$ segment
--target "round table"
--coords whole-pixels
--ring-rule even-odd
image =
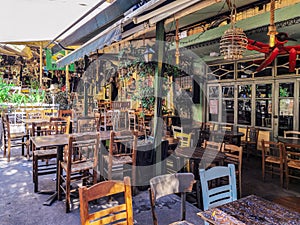
[[[296,148],[299,148],[300,150],[300,139],[296,138],[279,137],[278,137],[277,138],[278,141],[283,143],[286,144],[290,145]]]
[[[215,131],[210,131],[210,136],[212,140],[215,138],[219,139],[221,137],[222,140],[224,141],[228,140],[230,142],[228,143],[233,143],[239,146],[240,146],[241,142],[241,136],[242,138],[245,134],[243,132],[231,131],[222,131],[219,130]],[[235,140],[237,141],[234,141]]]

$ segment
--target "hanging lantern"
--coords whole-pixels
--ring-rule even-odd
[[[248,41],[246,36],[242,29],[233,27],[233,28],[226,30],[220,41],[220,54],[224,56],[224,59],[231,60],[237,60],[242,58],[244,50],[247,48]]]
[[[245,34],[241,28],[236,28],[235,26],[236,10],[235,4],[230,4],[230,5],[232,9],[231,14],[231,18],[230,29],[226,30],[221,38],[220,45],[220,54],[224,56],[224,59],[231,60],[237,60],[242,58],[244,50],[247,48],[248,40]]]
[[[145,62],[147,63],[152,61],[153,56],[155,53],[155,51],[151,48],[148,46],[147,45],[145,52],[143,53]]]

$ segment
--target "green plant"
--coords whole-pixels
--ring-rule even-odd
[[[279,92],[280,96],[281,97],[289,97],[289,95],[288,88],[284,88],[280,87],[279,91],[280,93]]]

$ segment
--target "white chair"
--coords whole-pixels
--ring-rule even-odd
[[[201,169],[199,171],[200,175],[200,179],[202,191],[203,201],[203,210],[207,210],[211,208],[219,206],[223,204],[237,200],[236,177],[235,170],[235,166],[232,164],[228,164],[228,167],[220,166],[216,166],[211,168],[207,170]],[[225,185],[220,182],[216,182],[217,185],[213,187],[210,187],[209,184],[216,180],[224,177],[228,177],[228,181]]]

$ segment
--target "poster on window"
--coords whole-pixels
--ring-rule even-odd
[[[210,100],[209,103],[210,114],[218,114],[218,100]]]
[[[293,114],[293,109],[294,101],[291,99],[281,99],[280,102],[280,115],[285,116],[292,116]]]

